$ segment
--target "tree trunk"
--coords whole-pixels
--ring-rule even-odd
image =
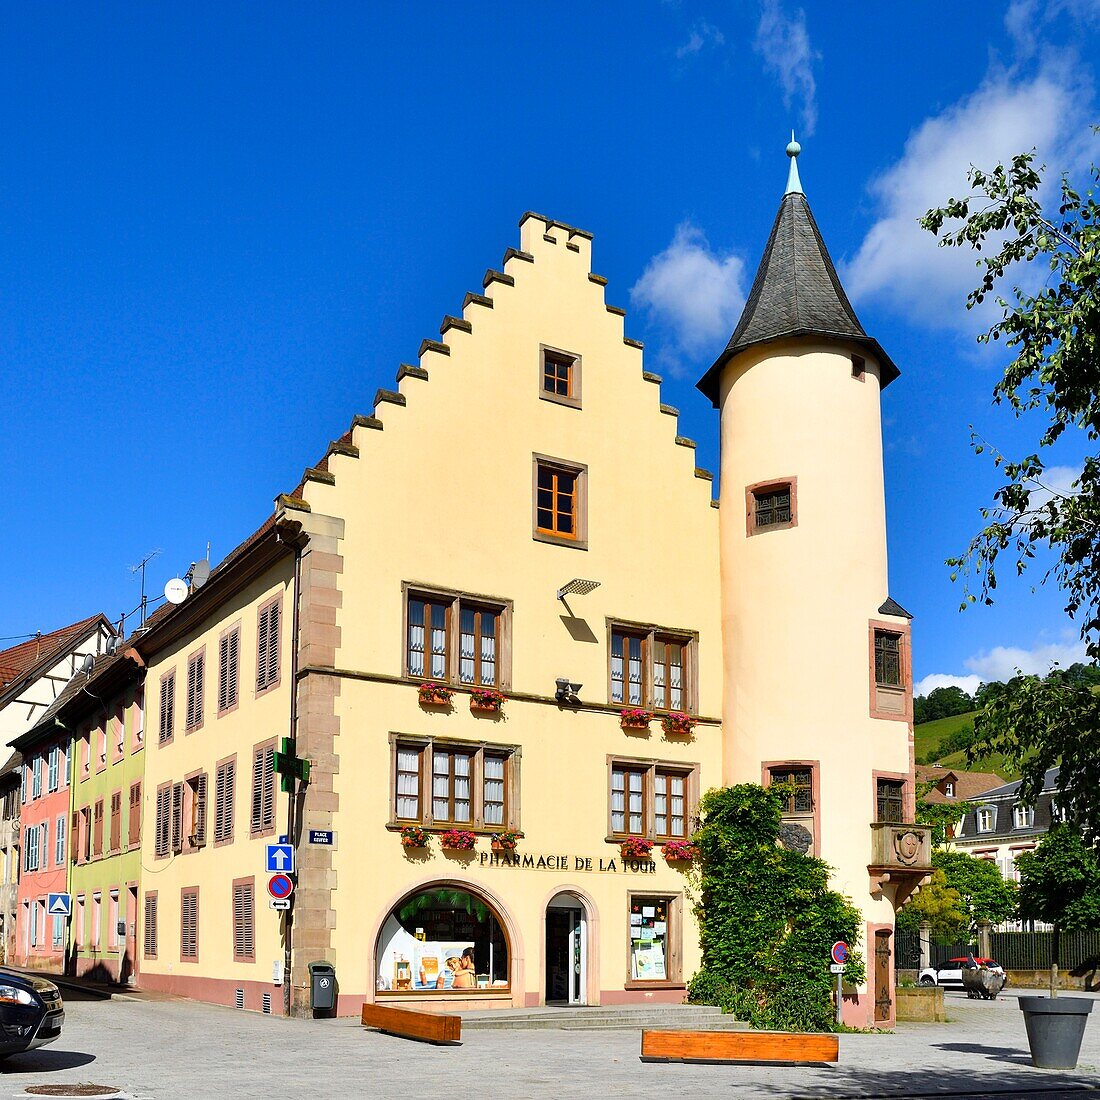
[[[1060,927],[1056,922],[1053,928],[1051,961],[1050,972],[1050,994],[1052,998],[1057,996],[1058,978],[1058,968],[1060,941]]]

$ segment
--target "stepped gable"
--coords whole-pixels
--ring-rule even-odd
[[[730,360],[751,347],[780,340],[804,337],[826,337],[866,347],[881,364],[881,384],[884,388],[901,373],[877,341],[866,333],[845,293],[799,181],[795,160],[801,148],[793,141],[787,148],[791,159],[791,174],[743,312],[724,351],[696,386],[718,408],[720,371]]]
[[[330,445],[324,456],[313,465],[305,468],[298,484],[293,490],[276,497],[276,508],[310,511],[309,484],[335,485],[337,475],[332,459],[334,455],[358,459],[367,438],[355,435],[358,429],[382,431],[389,407],[406,408],[412,389],[420,382],[428,383],[433,371],[449,369],[451,356],[460,341],[474,337],[478,319],[486,317],[485,310],[494,310],[502,294],[506,297],[524,276],[524,269],[538,262],[536,251],[544,243],[554,245],[564,243],[567,251],[577,253],[582,261],[591,259],[592,233],[528,210],[519,221],[524,248],[506,248],[500,270],[488,268],[482,281],[483,293],[470,291],[464,295],[461,316],[445,315],[439,327],[439,339],[423,338],[418,350],[419,365],[400,364],[396,373],[396,389],[377,389],[371,415],[355,415],[348,431]],[[660,403],[660,376],[645,370],[640,364],[643,380],[658,384],[658,407],[661,412],[678,418],[678,410]],[[694,450],[696,443],[674,429],[673,441],[676,446]],[[641,356],[645,344],[624,334],[621,341]],[[694,465],[690,465],[694,477],[713,482],[713,473]],[[588,271],[587,280],[603,290],[607,285],[608,279]],[[626,309],[603,303],[608,314],[626,320]]]

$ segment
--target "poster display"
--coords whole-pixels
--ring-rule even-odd
[[[663,900],[648,900],[644,904],[636,899],[631,907],[629,931],[631,939],[630,960],[631,980],[667,980],[667,903]]]

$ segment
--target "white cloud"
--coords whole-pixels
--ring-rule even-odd
[[[653,320],[667,331],[667,340],[662,358],[674,371],[683,357],[693,359],[704,353],[716,352],[732,330],[745,301],[745,263],[737,254],[720,255],[712,250],[702,230],[688,220],[679,225],[669,246],[651,259],[630,293],[632,305],[647,310]]]
[[[914,696],[926,696],[932,691],[938,688],[957,686],[971,696],[978,688],[982,681],[978,675],[968,675],[960,676],[948,674],[935,673],[926,676],[914,685]]]
[[[977,323],[965,310],[965,296],[980,280],[970,248],[938,248],[936,239],[916,224],[925,211],[965,192],[967,169],[973,164],[988,168],[1034,146],[1038,151],[1038,162],[1050,165],[1046,178],[1056,180],[1061,171],[1076,169],[1082,159],[1092,96],[1090,87],[1067,55],[1049,54],[1029,80],[1014,69],[991,72],[977,90],[925,121],[908,136],[901,158],[869,184],[878,216],[852,260],[842,267],[846,290],[856,299],[880,298],[924,322],[972,331]],[[1026,15],[1025,5],[1016,9]]]
[[[681,60],[698,53],[707,45],[722,46],[725,42],[725,38],[721,30],[704,20],[700,20],[692,28],[687,41],[677,49],[675,54],[676,58]]]
[[[799,101],[802,115],[801,120],[802,131],[807,136],[812,135],[817,123],[816,84],[812,65],[819,55],[813,49],[806,26],[805,11],[799,8],[791,17],[784,11],[779,0],[764,0],[753,49],[762,56],[766,68],[777,77],[782,91],[784,105],[789,109],[794,101]]]
[[[1016,675],[1017,670],[1026,674],[1046,675],[1055,664],[1064,669],[1074,662],[1088,662],[1083,641],[1077,640],[1058,643],[1039,644],[1030,649],[1000,646],[964,660],[965,667],[984,681],[1005,681]]]
[[[1080,490],[1072,485],[1082,475],[1082,468],[1069,466],[1051,466],[1046,468],[1039,479],[1040,485],[1032,489],[1029,501],[1029,509],[1037,509],[1042,507],[1055,496],[1075,496]]]

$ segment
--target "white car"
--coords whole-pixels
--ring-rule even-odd
[[[918,979],[920,986],[932,986],[939,985],[947,988],[964,989],[962,976],[965,969],[969,969],[973,965],[983,965],[996,974],[1004,976],[1004,968],[993,959],[977,957],[958,957],[946,961],[938,967],[930,967],[921,970]]]

